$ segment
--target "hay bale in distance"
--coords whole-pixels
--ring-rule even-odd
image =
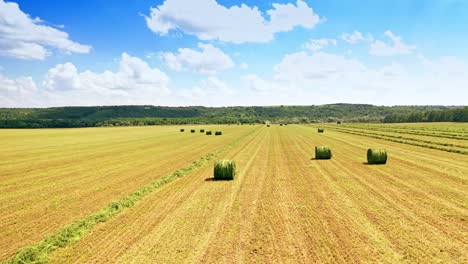
[[[369,148],[367,152],[367,156],[368,164],[386,164],[387,160],[387,154],[386,150],[382,149],[375,149]]]
[[[320,128],[318,128],[318,133],[323,133],[324,131],[324,129]]]
[[[222,131],[216,131],[215,134],[216,136],[221,135],[222,135]]]
[[[332,155],[331,149],[329,147],[323,146],[316,146],[315,149],[315,159],[331,159]]]
[[[206,131],[204,129],[200,129],[200,133],[204,133]]]
[[[206,135],[212,135],[212,131],[206,131]]]
[[[236,172],[236,165],[234,161],[232,160],[216,160],[214,166],[214,176],[215,180],[233,180],[235,176]]]
[[[193,129],[192,128],[191,133],[195,133],[195,130]]]
[[[270,127],[269,123],[267,126],[268,127]]]
[[[185,130],[184,129],[180,129],[180,132],[184,132]]]

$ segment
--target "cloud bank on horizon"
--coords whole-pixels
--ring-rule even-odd
[[[201,0],[197,1],[167,0],[163,1],[147,0],[136,3],[116,2],[113,8],[90,1],[56,3],[50,0],[34,1],[0,1],[0,107],[45,107],[49,106],[143,104],[160,105],[204,105],[208,106],[239,105],[319,104],[345,102],[385,105],[412,104],[462,105],[467,103],[468,88],[468,38],[464,25],[468,24],[468,17],[459,15],[468,10],[468,2],[456,0],[414,1],[377,1],[363,8],[358,0],[344,4],[340,1],[277,0],[272,3],[234,0]]]

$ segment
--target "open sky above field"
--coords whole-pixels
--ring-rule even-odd
[[[168,0],[164,1],[148,0],[117,1],[95,0],[69,1],[49,0],[0,0],[0,107],[37,107],[75,105],[109,105],[128,104],[221,106],[226,105],[258,105],[346,103],[462,105],[468,97],[468,1],[460,0],[349,0],[278,0],[272,1],[232,0]]]

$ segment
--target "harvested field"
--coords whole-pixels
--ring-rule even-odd
[[[216,159],[234,160],[238,169],[233,181],[213,181],[213,160],[201,164],[183,176],[173,180],[150,192],[138,202],[102,223],[98,223],[76,242],[48,253],[48,260],[53,263],[103,263],[108,262],[131,263],[234,263],[357,263],[370,262],[393,263],[467,263],[468,227],[466,223],[468,215],[468,155],[429,147],[392,141],[395,132],[384,132],[388,129],[395,130],[422,131],[427,134],[446,134],[449,144],[467,145],[466,141],[447,137],[462,134],[468,128],[466,124],[427,125],[419,124],[375,125],[379,131],[360,125],[319,125],[328,131],[318,135],[316,126],[222,126],[223,137],[207,137],[202,134],[179,133],[180,127],[153,127],[2,131],[1,139],[7,147],[7,153],[3,152],[0,166],[2,219],[0,249],[0,259],[8,259],[21,247],[32,245],[71,222],[85,217],[152,181],[174,172],[203,156],[225,146],[230,146],[217,154]],[[368,166],[366,154],[369,147],[388,150],[389,155],[385,166]],[[314,146],[329,146],[333,151],[333,160],[310,160],[314,155]],[[425,142],[406,139],[400,141],[457,150],[461,148],[430,144],[444,138],[424,136]],[[401,132],[403,136],[422,140],[421,136]],[[205,126],[205,129],[216,131],[219,126]],[[377,138],[369,132],[383,134]]]

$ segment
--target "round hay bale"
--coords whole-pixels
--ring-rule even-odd
[[[184,129],[180,129],[180,132],[184,132],[185,130]]]
[[[386,164],[387,160],[387,154],[386,150],[382,149],[375,149],[369,148],[367,152],[367,156],[368,164]]]
[[[323,133],[324,131],[324,129],[320,128],[318,128],[318,133]]]
[[[214,166],[214,176],[215,180],[233,180],[235,176],[236,172],[236,165],[234,161],[232,160],[216,160]]]
[[[267,125],[267,127],[270,127],[270,125]]]
[[[195,130],[193,129],[192,128],[191,133],[195,133]]]
[[[204,133],[206,131],[204,129],[200,129],[200,133]]]
[[[316,146],[315,149],[315,159],[331,159],[332,155],[331,149],[329,147],[323,146]]]
[[[206,135],[212,135],[212,131],[206,131]]]
[[[222,131],[216,131],[215,134],[216,136],[221,135],[222,135]]]

